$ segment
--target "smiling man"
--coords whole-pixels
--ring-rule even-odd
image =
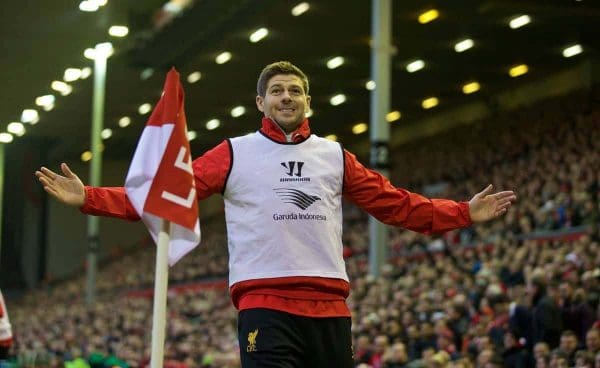
[[[308,81],[306,76],[292,74],[282,75],[271,75],[278,70],[273,70],[262,73],[259,79],[258,86],[258,94],[256,98],[256,103],[259,110],[264,113],[264,116],[273,120],[287,133],[293,132],[305,120],[305,113],[309,111],[311,98],[308,94]]]
[[[310,106],[309,84],[306,75],[291,63],[283,61],[265,66],[258,79],[256,105],[263,115],[261,128],[255,133],[226,140],[196,159],[193,164],[198,200],[220,193],[224,196],[229,252],[229,283],[232,302],[239,311],[238,328],[241,360],[243,368],[258,367],[353,367],[350,312],[345,302],[350,286],[342,254],[342,198],[346,198],[384,223],[424,233],[437,233],[468,226],[474,222],[487,221],[504,214],[516,198],[512,191],[493,193],[490,185],[467,202],[427,198],[392,185],[386,178],[364,166],[339,144],[312,134],[306,114]],[[35,172],[46,191],[64,203],[80,207],[85,214],[110,216],[133,220],[140,220],[123,188],[97,188],[85,186],[64,162],[61,166],[64,176],[45,168]]]

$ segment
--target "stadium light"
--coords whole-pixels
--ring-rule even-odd
[[[206,124],[206,129],[209,130],[213,130],[219,127],[220,125],[220,121],[217,119],[210,119]]]
[[[121,128],[124,128],[130,125],[131,124],[131,120],[128,116],[124,116],[119,119],[118,124]]]
[[[94,60],[98,56],[107,58],[111,56],[114,52],[114,48],[110,42],[104,42],[96,45],[95,48],[88,48],[84,50],[84,55],[87,59]]]
[[[197,132],[192,130],[193,131],[188,131],[187,133],[187,137],[188,141],[192,141],[197,138]]]
[[[332,141],[337,142],[338,137],[336,137],[338,136],[334,134],[330,134],[323,137],[325,138]]]
[[[524,64],[520,64],[509,69],[509,75],[512,77],[517,77],[526,74],[528,71],[528,66]]]
[[[292,8],[291,13],[294,16],[299,16],[309,10],[310,6],[307,2],[301,2]]]
[[[45,107],[54,105],[55,101],[55,96],[51,94],[46,95],[40,96],[36,98],[35,103],[38,106],[45,108]]]
[[[9,143],[13,141],[13,135],[9,133],[3,133],[5,132],[1,133],[0,134],[0,143]]]
[[[72,87],[68,84],[62,81],[53,81],[51,84],[51,88],[56,91],[60,93],[62,96],[66,96],[72,92]]]
[[[352,128],[352,132],[357,135],[366,132],[368,129],[368,125],[365,123],[356,123]]]
[[[376,82],[372,80],[369,80],[369,81],[365,83],[365,88],[370,91],[374,90],[376,87]]]
[[[25,134],[26,130],[24,125],[20,122],[10,122],[7,127],[7,131],[12,134],[19,136],[19,137]]]
[[[269,32],[268,29],[263,27],[253,32],[249,37],[250,42],[255,43],[256,43],[263,39],[267,36]]]
[[[88,150],[88,151],[83,152],[81,155],[81,159],[83,162],[87,162],[91,160],[92,158],[92,152]]]
[[[81,1],[79,5],[79,9],[82,11],[87,12],[94,12],[98,10],[99,8],[98,4],[94,3],[96,2],[85,0],[87,1]]]
[[[454,48],[456,52],[463,52],[473,47],[474,45],[474,43],[472,39],[465,39],[455,44]]]
[[[345,59],[341,56],[337,56],[328,60],[326,64],[329,69],[335,69],[344,64]]]
[[[431,9],[419,15],[418,19],[419,23],[424,24],[428,23],[438,18],[439,14],[438,10],[434,9]]]
[[[89,67],[85,67],[81,69],[81,74],[80,78],[83,79],[87,79],[92,73],[92,69]]]
[[[521,15],[514,18],[513,18],[509,21],[509,25],[511,29],[516,29],[524,26],[530,23],[531,22],[531,18],[527,15]]]
[[[406,70],[410,73],[412,73],[420,70],[424,68],[425,64],[425,62],[424,61],[419,59],[409,63],[408,65],[407,63]]]
[[[198,82],[201,78],[202,76],[201,72],[197,71],[194,71],[187,76],[187,79],[188,83],[192,84]]]
[[[37,110],[33,109],[25,109],[22,111],[21,118],[21,122],[24,123],[28,123],[32,125],[35,125],[38,121],[39,123],[39,114]]]
[[[232,54],[229,52],[222,52],[221,54],[217,55],[216,59],[215,57],[215,62],[218,64],[222,64],[226,63],[231,60]]]
[[[439,102],[438,98],[434,97],[429,97],[431,98],[427,98],[422,101],[422,107],[425,109],[429,109],[434,107],[438,105],[439,103]]]
[[[580,44],[576,44],[566,48],[562,51],[562,55],[566,58],[568,58],[579,54],[583,52],[582,46]]]
[[[63,80],[66,82],[72,82],[77,80],[81,78],[82,74],[82,70],[77,68],[67,68],[64,73],[63,76]]]
[[[345,102],[346,100],[346,96],[343,94],[338,94],[330,98],[330,104],[334,106],[337,106]]]
[[[401,117],[401,112],[397,110],[393,111],[392,111],[386,114],[386,119],[388,122],[392,122],[400,119]]]
[[[154,69],[149,67],[148,68],[144,68],[140,73],[140,79],[143,81],[147,80],[152,77],[154,73]]]
[[[121,38],[127,36],[129,32],[129,30],[127,26],[118,25],[114,25],[110,27],[108,32],[110,36],[117,37]]]
[[[95,56],[95,50],[92,48],[86,48],[84,51],[84,57],[88,59],[93,60]]]
[[[100,135],[102,139],[108,139],[113,136],[111,135],[113,134],[112,129],[108,128],[106,128],[102,130]]]
[[[470,94],[476,92],[480,90],[480,85],[478,82],[474,81],[475,82],[466,83],[468,84],[463,85],[462,90],[464,94]]]
[[[230,113],[232,117],[236,118],[241,116],[245,114],[246,110],[244,106],[243,106],[240,105],[233,108]]]
[[[150,112],[152,108],[152,105],[149,103],[144,103],[138,107],[138,112],[140,115],[144,115]]]

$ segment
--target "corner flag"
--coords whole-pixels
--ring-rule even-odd
[[[179,79],[179,74],[173,67],[167,74],[163,94],[149,119],[137,145],[126,179],[125,188],[129,199],[151,234],[154,240],[158,245],[158,235],[161,228],[161,218],[171,222],[169,254],[169,263],[171,266],[200,243],[200,232],[198,206],[189,145],[184,108],[184,92]]]

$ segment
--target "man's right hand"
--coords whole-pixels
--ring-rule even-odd
[[[41,170],[34,172],[43,186],[45,191],[60,201],[71,206],[81,207],[85,202],[85,192],[84,185],[77,175],[71,171],[67,164],[61,163],[61,169],[64,175],[64,176],[58,174],[45,167],[41,167]]]

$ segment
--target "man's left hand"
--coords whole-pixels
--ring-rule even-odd
[[[469,210],[472,222],[482,222],[490,220],[502,215],[507,212],[508,209],[516,199],[516,194],[512,191],[503,191],[496,193],[492,193],[493,187],[491,184],[482,191],[473,196],[473,197],[469,202]]]

